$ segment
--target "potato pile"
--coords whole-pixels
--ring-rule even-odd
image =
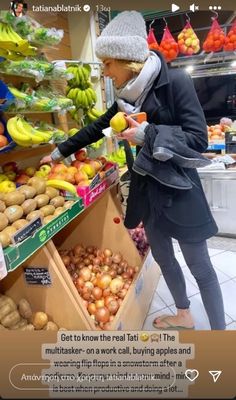
[[[25,331],[42,330],[47,330],[58,331],[59,327],[52,321],[50,321],[48,316],[45,312],[41,311],[33,312],[29,303],[26,299],[22,298],[17,305],[11,297],[1,294],[0,295],[0,330],[21,330]]]
[[[59,191],[57,189],[50,187],[46,187],[46,183],[44,179],[37,177],[32,177],[27,183],[27,185],[23,185],[14,191],[7,193],[0,193],[0,242],[4,248],[11,244],[11,236],[18,230],[27,224],[33,219],[41,216],[45,225],[72,205],[73,201],[65,201],[64,197],[59,195]]]

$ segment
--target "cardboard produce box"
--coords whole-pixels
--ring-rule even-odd
[[[8,274],[0,283],[0,293],[9,296],[18,304],[20,299],[25,298],[30,304],[33,312],[42,311],[48,315],[49,319],[56,323],[60,327],[70,330],[85,330],[89,329],[89,325],[85,319],[81,318],[80,309],[75,300],[71,292],[45,246],[14,271]]]
[[[96,246],[102,250],[109,248],[114,252],[120,252],[128,263],[133,266],[138,266],[139,270],[136,274],[118,311],[111,323],[112,330],[141,330],[160,276],[160,271],[159,266],[154,262],[150,252],[143,263],[127,230],[124,226],[117,207],[110,191],[109,191],[69,224],[54,237],[51,241],[47,243],[47,247],[58,268],[80,308],[82,314],[84,319],[89,325],[91,330],[97,329],[94,321],[89,314],[85,306],[82,298],[79,294],[57,250],[68,249],[72,249],[75,245],[80,244],[87,246]]]

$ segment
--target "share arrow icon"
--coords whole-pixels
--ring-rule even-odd
[[[219,371],[208,371],[212,376],[214,383],[216,383],[222,372],[223,371],[217,370]]]

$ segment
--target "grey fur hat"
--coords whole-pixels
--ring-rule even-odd
[[[141,14],[136,11],[125,11],[120,13],[106,26],[97,40],[95,50],[97,57],[101,59],[112,58],[116,59],[143,62],[147,59],[149,52],[147,40],[147,34],[145,22]]]

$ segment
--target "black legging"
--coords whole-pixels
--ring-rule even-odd
[[[179,241],[179,244],[186,263],[197,282],[201,295],[203,303],[207,313],[212,330],[225,330],[225,321],[223,301],[220,287],[216,273],[212,265],[208,252],[206,240],[196,243],[186,243]],[[184,276],[181,268],[175,256],[171,237],[167,236],[159,229],[158,224],[151,217],[150,220],[145,222],[145,230],[152,252],[154,258],[160,267],[168,287],[175,301],[175,304],[178,309],[186,309],[190,307],[190,302],[187,296]]]

